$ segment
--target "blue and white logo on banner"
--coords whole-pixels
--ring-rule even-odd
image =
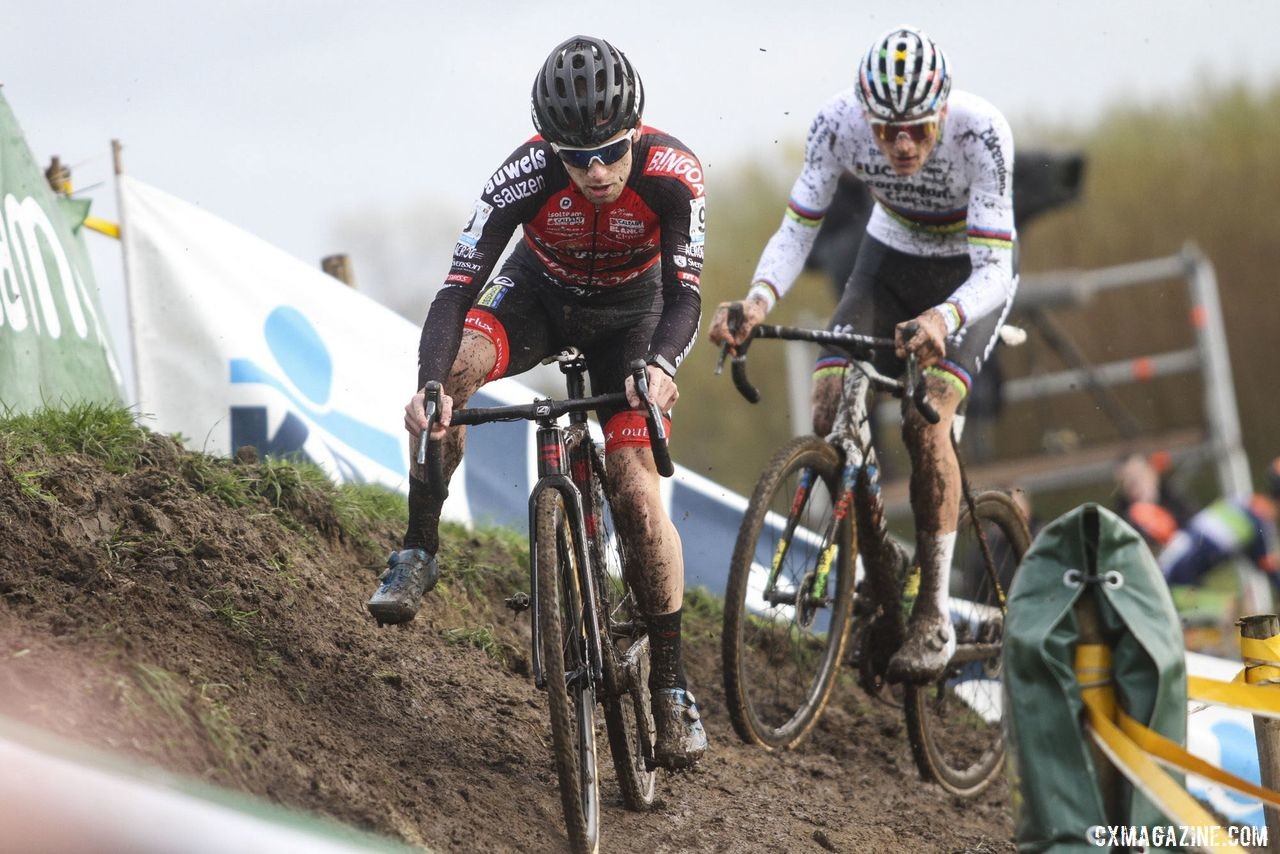
[[[260,364],[249,358],[230,359],[230,380],[233,385],[260,386],[262,393],[254,396],[263,404],[230,406],[232,448],[253,445],[264,455],[301,457],[324,467],[329,462],[343,480],[358,482],[374,480],[354,458],[352,451],[403,479],[409,473],[400,438],[362,421],[359,413],[343,412],[332,407],[334,367],[329,348],[302,311],[284,304],[271,311],[264,324],[263,337],[274,364]],[[283,421],[277,414],[284,408]],[[269,424],[279,424],[272,432]]]

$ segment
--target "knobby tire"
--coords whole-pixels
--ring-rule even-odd
[[[575,533],[567,518],[563,495],[549,488],[538,495],[535,514],[538,597],[542,652],[556,766],[570,849],[578,854],[599,851],[599,790],[594,730],[595,693],[588,672],[585,633],[574,546]]]
[[[794,745],[811,730],[829,700],[849,635],[854,588],[856,525],[850,512],[836,530],[837,553],[831,564],[826,603],[816,607],[812,625],[804,626],[796,619],[797,609],[786,605],[772,606],[763,599],[763,586],[782,531],[781,522],[790,515],[801,473],[808,468],[815,473],[809,501],[798,511],[801,529],[793,537],[779,576],[779,589],[798,590],[807,574],[817,566],[819,552],[815,541],[825,532],[839,496],[841,465],[838,453],[821,438],[812,436],[796,438],[776,452],[758,481],[741,524],[732,559],[726,593],[722,656],[727,705],[735,731],[743,741],[774,750]]]
[[[949,665],[944,675],[933,683],[909,687],[904,701],[910,747],[922,779],[934,781],[951,793],[961,797],[974,797],[986,789],[1002,771],[1004,756],[1002,725],[1003,700],[1000,646],[1003,632],[1003,612],[989,573],[994,569],[1005,595],[1030,540],[1027,523],[1014,501],[1003,492],[989,491],[975,496],[975,512],[987,539],[995,567],[990,566],[983,555],[968,508],[962,506],[952,571],[952,601],[978,603],[956,620],[959,659],[966,639],[996,645],[994,653],[981,659]]]
[[[648,636],[637,632],[621,637],[612,628],[619,624],[640,625],[641,618],[634,599],[623,577],[624,558],[622,544],[607,513],[602,484],[604,468],[598,449],[594,446],[587,452],[592,455],[591,498],[594,505],[600,508],[603,521],[590,539],[589,546],[599,604],[597,608],[602,644],[604,685],[600,696],[614,767],[624,806],[632,811],[644,811],[652,806],[656,790],[656,772],[649,769],[656,734],[650,702]]]

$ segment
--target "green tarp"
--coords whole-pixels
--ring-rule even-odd
[[[0,414],[27,412],[45,405],[62,406],[81,401],[118,402],[122,396],[122,376],[109,338],[87,252],[77,232],[89,209],[86,201],[61,198],[52,191],[26,143],[14,115],[0,93]]]
[[[1011,587],[1003,652],[1006,741],[1019,851],[1099,851],[1089,829],[1094,826],[1123,825],[1137,827],[1168,824],[1158,809],[1126,785],[1113,803],[1106,803],[1096,781],[1094,758],[1082,723],[1083,706],[1074,665],[1080,627],[1076,604],[1085,593],[1095,598],[1103,636],[1110,648],[1118,703],[1135,719],[1179,744],[1186,744],[1186,680],[1184,643],[1169,590],[1151,552],[1135,529],[1106,509],[1088,503],[1064,515],[1042,530],[1027,552]],[[1096,565],[1088,555],[1096,543]]]

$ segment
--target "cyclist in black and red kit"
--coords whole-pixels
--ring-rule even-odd
[[[579,36],[562,43],[547,57],[531,91],[533,120],[539,135],[520,145],[490,177],[454,249],[451,269],[426,318],[419,351],[419,389],[406,407],[406,428],[416,438],[427,425],[422,387],[432,379],[444,383],[442,425],[484,382],[524,372],[568,345],[586,353],[593,395],[625,390],[632,407],[598,412],[606,440],[609,500],[630,560],[625,570],[650,626],[651,686],[657,729],[656,758],[667,767],[690,767],[706,749],[706,737],[681,664],[682,555],[680,538],[662,503],[645,422],[626,365],[638,358],[647,361],[650,397],[667,413],[679,397],[674,375],[698,334],[705,223],[703,177],[698,159],[677,139],[641,123],[643,88],[627,57],[603,39]],[[429,497],[424,474],[415,464],[410,479],[408,528],[402,550],[393,554],[367,607],[379,623],[403,623],[415,617],[422,595],[436,583],[440,501]],[[452,474],[462,456],[463,430],[443,427],[446,473]],[[492,281],[487,279],[517,225],[524,235]]]

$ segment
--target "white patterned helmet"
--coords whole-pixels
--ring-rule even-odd
[[[860,103],[873,120],[889,122],[909,122],[936,113],[945,105],[951,85],[950,69],[945,55],[926,34],[912,27],[900,27],[886,33],[873,44],[860,65],[856,87]]]

